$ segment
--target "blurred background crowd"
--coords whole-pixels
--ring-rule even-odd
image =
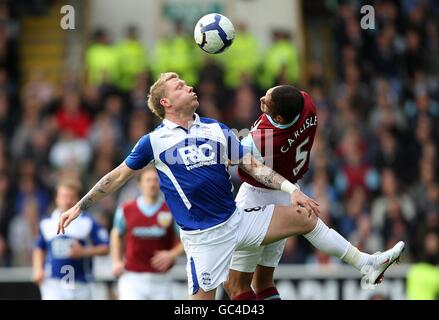
[[[31,264],[31,252],[38,229],[38,221],[51,211],[54,186],[61,177],[80,177],[87,191],[102,176],[120,163],[142,135],[154,129],[159,122],[146,107],[146,93],[160,72],[174,71],[194,87],[200,100],[199,115],[217,119],[238,130],[249,128],[260,113],[259,99],[269,87],[279,84],[293,84],[310,93],[318,109],[318,131],[312,152],[310,169],[301,183],[303,190],[321,204],[322,219],[361,249],[368,252],[383,251],[402,240],[409,244],[403,258],[407,262],[427,261],[435,264],[439,263],[439,186],[438,181],[439,103],[439,5],[436,1],[420,0],[373,1],[375,12],[375,29],[362,30],[361,26],[360,1],[326,1],[326,8],[332,18],[326,23],[331,35],[331,65],[311,56],[304,57],[299,54],[293,33],[283,30],[272,30],[272,42],[265,48],[261,47],[257,35],[249,32],[244,24],[235,21],[237,36],[231,49],[218,56],[207,56],[195,45],[191,32],[178,20],[174,21],[172,34],[150,47],[139,41],[138,34],[146,31],[127,25],[124,39],[116,42],[106,29],[94,30],[84,52],[84,72],[65,72],[59,83],[50,83],[43,68],[24,79],[20,76],[19,20],[10,1],[0,1],[0,266],[27,266]],[[317,264],[340,263],[314,250],[300,237],[289,239],[281,263]],[[135,195],[135,178],[118,193],[108,197],[89,210],[110,230],[116,206]],[[233,169],[232,176],[236,191],[241,181]]]

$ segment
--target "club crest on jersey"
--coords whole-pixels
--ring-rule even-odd
[[[172,222],[172,215],[170,212],[166,211],[162,211],[158,213],[157,219],[158,225],[164,228],[167,228]]]

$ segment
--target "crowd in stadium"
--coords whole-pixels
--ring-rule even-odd
[[[176,20],[174,34],[157,42],[153,48],[146,48],[138,39],[138,32],[145,32],[129,26],[124,40],[114,43],[106,30],[97,30],[84,55],[84,75],[66,71],[62,84],[55,86],[45,79],[44,70],[34,73],[25,84],[20,82],[15,23],[0,6],[0,266],[31,266],[31,254],[38,231],[38,221],[51,210],[54,186],[63,177],[79,177],[87,190],[124,159],[142,135],[154,129],[159,121],[145,105],[149,86],[161,72],[174,71],[194,87],[200,100],[199,115],[217,119],[238,130],[249,128],[260,113],[259,100],[267,88],[279,84],[293,84],[310,93],[318,109],[318,131],[311,157],[311,168],[301,183],[302,190],[320,203],[321,218],[360,249],[367,252],[384,251],[403,239],[408,245],[402,260],[410,262],[426,259],[439,259],[439,186],[438,182],[439,100],[439,27],[437,17],[439,6],[433,1],[402,1],[397,5],[391,1],[378,1],[376,5],[376,29],[361,30],[359,9],[347,3],[339,4],[335,9],[333,21],[333,66],[325,66],[319,61],[309,61],[306,67],[290,34],[279,30],[273,32],[273,42],[266,50],[260,49],[257,37],[246,31],[243,25],[237,26],[237,37],[231,49],[218,56],[203,54],[180,22]],[[289,239],[281,262],[323,264],[337,261],[312,249],[301,237]],[[109,196],[91,209],[92,214],[109,230],[117,205],[137,194],[134,178],[118,194]],[[241,180],[232,168],[232,177],[237,191]],[[333,67],[334,76],[328,76],[327,67]]]

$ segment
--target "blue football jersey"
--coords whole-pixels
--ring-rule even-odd
[[[59,210],[55,210],[50,216],[41,220],[40,224],[39,235],[36,242],[36,247],[46,251],[45,272],[47,278],[62,278],[73,271],[74,273],[74,281],[87,282],[92,280],[92,257],[73,259],[69,257],[70,248],[74,242],[78,241],[83,246],[91,245],[109,244],[109,239],[107,230],[101,226],[87,213],[82,213],[77,219],[73,221],[65,231],[65,234],[57,235],[56,232],[60,214]]]
[[[227,168],[228,160],[235,162],[239,161],[247,151],[242,145],[232,130],[225,125],[215,120],[207,118],[201,118],[195,113],[195,119],[192,125],[186,129],[166,119],[162,123],[156,130],[142,137],[125,160],[126,165],[134,170],[141,169],[152,161],[157,169],[160,180],[160,187],[165,196],[166,200],[177,223],[183,230],[203,230],[217,225],[224,222],[232,215],[236,208],[232,192],[233,188]]]

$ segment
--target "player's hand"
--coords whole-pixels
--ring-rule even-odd
[[[113,262],[113,273],[115,277],[119,278],[124,272],[124,265],[123,261],[116,261],[118,262]]]
[[[61,214],[59,219],[57,233],[58,234],[61,232],[63,235],[65,232],[65,228],[75,219],[79,216],[81,211],[79,207],[75,206]]]
[[[85,249],[79,242],[78,240],[71,245],[69,253],[69,257],[73,259],[79,259],[85,256]]]
[[[33,275],[32,277],[32,281],[37,284],[41,284],[44,279],[44,270],[42,269],[37,269],[39,270],[35,270]]]
[[[312,214],[314,214],[318,217],[320,212],[319,207],[319,203],[318,203],[304,194],[303,192],[298,189],[291,194],[292,205],[305,208],[305,209],[308,213],[309,218]]]
[[[154,255],[151,259],[151,264],[156,270],[160,272],[164,272],[168,270],[172,265],[175,261],[175,256],[170,251],[166,250],[162,250],[160,251],[156,251]]]

